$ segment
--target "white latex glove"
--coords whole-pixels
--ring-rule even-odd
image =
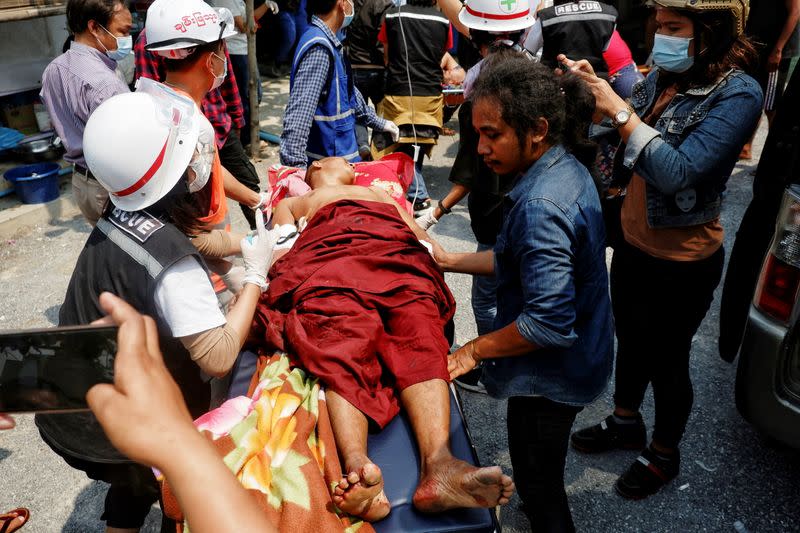
[[[259,202],[253,206],[251,208],[255,211],[259,210],[263,212],[271,208],[269,201],[271,196],[266,192],[259,192]]]
[[[268,284],[266,279],[277,237],[276,232],[266,230],[262,212],[258,209],[255,214],[257,235],[244,237],[241,241],[241,248],[245,274],[242,280],[243,285],[249,283],[257,285],[261,288],[262,292],[267,289]]]
[[[385,125],[383,131],[390,134],[393,142],[398,142],[400,134],[399,127],[393,122],[387,120]]]
[[[277,3],[275,1],[271,0],[266,0],[265,4],[266,4],[269,10],[274,14],[278,14],[279,12],[279,7]]]
[[[289,249],[292,247],[299,236],[298,228],[293,224],[276,225],[273,230],[276,234],[276,241],[275,249]]]
[[[246,274],[244,267],[240,266],[232,266],[227,273],[221,276],[226,285],[231,292],[235,294],[239,292],[243,287]]]
[[[427,231],[429,228],[438,223],[438,219],[434,215],[435,209],[431,209],[425,214],[415,219],[417,225],[421,227],[423,230]]]

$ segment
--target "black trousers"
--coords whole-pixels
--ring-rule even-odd
[[[525,512],[530,522],[532,531],[544,533],[570,533],[575,531],[564,486],[564,470],[570,432],[576,416],[583,408],[554,402],[543,397],[519,397],[509,397],[507,412],[508,437],[510,456],[513,469],[513,476],[517,491],[525,506]]]
[[[618,345],[616,364],[615,405],[638,412],[648,385],[652,384],[655,408],[655,423],[653,439],[663,446],[677,448],[685,430],[693,403],[693,391],[689,371],[689,360],[692,340],[711,304],[714,292],[721,278],[724,259],[724,248],[720,249],[708,258],[698,261],[683,262],[657,259],[624,242],[615,248],[611,269],[611,293]]]
[[[237,180],[248,188],[256,192],[260,192],[260,182],[255,168],[245,152],[242,144],[238,136],[231,131],[223,147],[218,150],[221,163]],[[255,215],[252,209],[244,204],[240,204],[243,213],[245,218],[249,224],[251,229],[255,229]]]
[[[352,69],[354,85],[362,95],[365,101],[371,100],[375,109],[385,95],[385,73],[384,69]],[[366,126],[360,124],[356,124],[356,135],[359,148],[370,145]]]

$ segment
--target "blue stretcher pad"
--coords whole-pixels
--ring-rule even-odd
[[[464,532],[491,533],[500,531],[493,509],[458,509],[436,514],[424,514],[415,510],[412,503],[412,497],[419,480],[420,462],[419,452],[413,432],[406,416],[402,413],[378,433],[370,434],[368,441],[368,453],[371,460],[381,468],[384,478],[385,492],[393,508],[387,518],[372,524],[378,533],[419,533]],[[451,384],[450,389],[450,445],[454,456],[471,464],[478,465],[477,455],[466,427],[457,394]],[[252,376],[256,369],[257,355],[248,351],[242,351],[234,367],[228,398],[246,394]]]
[[[386,518],[372,524],[378,533],[403,532],[414,533],[455,532],[482,532],[489,533],[500,530],[495,521],[493,509],[459,509],[437,514],[424,514],[415,510],[412,504],[412,497],[419,479],[420,459],[417,444],[406,415],[402,414],[397,417],[379,433],[371,434],[368,440],[368,453],[371,460],[381,468],[385,485],[384,489],[393,509]],[[450,435],[451,450],[454,456],[474,465],[478,464],[477,457],[466,427],[457,397],[451,384]]]

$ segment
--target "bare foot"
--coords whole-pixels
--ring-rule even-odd
[[[390,504],[383,490],[383,484],[382,474],[378,466],[370,462],[366,455],[346,462],[346,468],[349,472],[346,477],[343,477],[335,488],[332,497],[335,504],[343,511],[351,515],[359,517],[367,521],[376,521],[385,517],[390,512]]]
[[[740,152],[739,159],[740,160],[751,160],[752,158],[752,147],[750,143],[744,145]]]
[[[451,458],[432,464],[422,478],[413,496],[414,507],[423,512],[433,513],[455,508],[478,507],[490,508],[507,503],[514,491],[513,479],[503,473],[499,466],[479,468],[451,457]]]

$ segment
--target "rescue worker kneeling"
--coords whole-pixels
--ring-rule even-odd
[[[138,311],[154,318],[166,365],[180,387],[193,417],[209,410],[210,376],[222,376],[229,372],[249,332],[256,304],[266,286],[266,275],[274,243],[269,232],[261,228],[258,236],[243,239],[241,245],[245,268],[244,285],[235,304],[225,317],[221,312],[202,257],[187,237],[200,229],[198,219],[208,212],[210,163],[208,151],[198,142],[205,118],[191,105],[157,92],[139,92],[114,96],[99,106],[88,121],[84,136],[84,151],[88,167],[108,192],[112,203],[99,220],[80,255],[59,314],[59,326],[88,324],[105,316],[97,299],[105,290],[123,298]],[[38,415],[35,419],[44,440],[73,467],[85,471],[89,477],[110,483],[102,518],[110,528],[138,530],[160,493],[152,470],[136,464],[115,449],[91,413],[63,415]]]

